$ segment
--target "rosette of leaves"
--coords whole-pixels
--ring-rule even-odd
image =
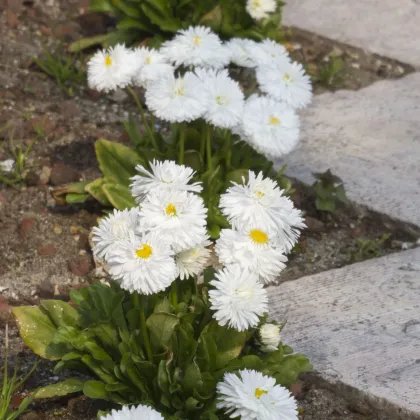
[[[34,398],[47,398],[80,392],[91,398],[106,400],[116,404],[147,404],[153,406],[168,419],[209,419],[213,420],[229,418],[216,410],[216,385],[222,378],[225,372],[234,372],[245,368],[257,370],[274,377],[278,383],[288,387],[293,384],[300,373],[311,370],[308,359],[302,355],[293,353],[292,348],[281,344],[278,350],[270,353],[261,353],[257,342],[257,329],[241,332],[220,326],[213,320],[207,299],[206,283],[197,286],[193,279],[180,282],[178,303],[171,304],[164,293],[151,296],[132,295],[113,284],[109,287],[100,283],[70,293],[74,305],[58,300],[42,300],[40,307],[17,307],[13,309],[20,333],[26,345],[41,357],[56,361],[55,373],[68,369],[90,374],[93,379],[81,379],[77,377],[39,389],[35,394]],[[150,352],[145,344],[144,333],[150,337]]]
[[[246,10],[246,0],[108,0],[91,0],[90,11],[111,14],[117,21],[115,31],[77,41],[70,46],[70,51],[75,52],[99,44],[105,47],[111,46],[117,43],[133,44],[151,37],[150,45],[158,45],[165,40],[173,36],[175,32],[193,25],[205,25],[210,27],[224,39],[228,39],[234,36],[260,40],[268,37],[279,41],[283,37],[280,27],[282,2],[278,0],[277,11],[264,20],[256,22],[249,15]]]
[[[96,140],[95,149],[98,162],[103,177],[92,181],[86,181],[68,185],[54,190],[52,195],[61,204],[69,204],[80,203],[94,199],[103,205],[121,210],[134,207],[136,204],[130,192],[130,178],[138,173],[135,169],[136,165],[148,166],[153,159],[162,160],[173,160],[177,161],[179,153],[179,130],[175,130],[170,137],[164,137],[158,132],[154,132],[159,150],[154,149],[150,143],[148,135],[140,135],[138,128],[133,119],[126,123],[126,130],[135,146],[135,150],[122,144],[104,139]],[[202,196],[208,209],[208,228],[211,238],[218,238],[220,229],[229,227],[227,220],[223,217],[218,207],[220,196],[233,181],[241,183],[243,177],[247,178],[249,169],[259,172],[263,171],[265,176],[275,179],[286,193],[292,193],[292,185],[290,180],[283,176],[285,167],[276,172],[273,168],[273,163],[263,156],[257,153],[246,142],[233,140],[232,146],[225,138],[222,131],[214,131],[213,138],[213,144],[215,151],[212,156],[212,168],[209,169],[200,150],[202,137],[197,123],[197,128],[189,126],[186,129],[184,164],[194,169],[197,174],[194,181],[202,181],[204,189]]]

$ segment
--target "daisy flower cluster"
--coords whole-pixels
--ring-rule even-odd
[[[108,270],[113,279],[119,281],[123,289],[148,295],[163,291],[171,285],[178,277],[182,280],[199,275],[204,269],[209,259],[211,242],[207,234],[207,210],[200,194],[202,187],[200,183],[191,182],[195,172],[190,168],[171,161],[152,161],[150,171],[142,166],[137,166],[138,175],[132,178],[131,191],[139,206],[128,210],[120,211],[116,210],[93,229],[94,254],[108,264]],[[215,251],[219,261],[224,267],[210,284],[214,288],[208,292],[211,308],[218,323],[242,331],[255,327],[259,324],[261,316],[268,311],[268,298],[264,285],[275,281],[285,266],[286,256],[297,240],[304,225],[301,214],[273,181],[249,170],[249,179],[241,184],[234,183],[220,199],[220,209],[232,225],[232,229],[223,229],[215,245]]]
[[[140,206],[129,210],[117,211],[102,220],[93,230],[94,254],[108,264],[110,276],[120,282],[122,288],[148,295],[160,292],[168,288],[177,277],[184,279],[197,274],[203,270],[210,253],[207,248],[209,241],[207,234],[207,210],[202,199],[198,194],[202,188],[200,184],[190,182],[194,174],[192,169],[171,161],[159,162],[155,161],[150,164],[151,172],[141,166],[137,167],[138,174],[132,178],[131,192]]]
[[[119,283],[123,289],[145,295],[155,294],[166,290],[173,282],[200,275],[208,263],[211,252],[212,242],[208,239],[206,226],[207,210],[200,195],[202,188],[201,184],[193,181],[195,173],[191,168],[168,161],[153,161],[150,165],[150,170],[142,166],[137,167],[138,174],[132,178],[131,191],[139,206],[129,210],[117,211],[101,220],[98,227],[93,229],[94,254],[106,261],[111,278]],[[272,180],[250,171],[248,179],[240,184],[234,183],[221,198],[220,209],[232,225],[231,229],[222,230],[220,238],[216,241],[215,252],[223,268],[218,271],[207,285],[209,306],[213,317],[219,325],[234,329],[240,332],[254,329],[257,333],[257,345],[262,353],[277,351],[281,344],[279,327],[274,324],[264,323],[260,320],[268,311],[268,297],[265,284],[274,281],[284,266],[287,254],[298,238],[300,229],[304,226],[300,213]],[[275,379],[258,372],[246,369],[235,373],[227,373],[217,387],[219,398],[218,407],[231,417],[240,417],[244,419],[297,419],[296,403],[287,389],[277,385]],[[129,420],[140,417],[155,420],[163,418],[149,406],[138,406],[115,411],[107,416],[105,420]]]
[[[198,26],[179,31],[172,40],[163,43],[160,49],[150,49],[145,47],[130,49],[120,45],[96,53],[88,63],[88,80],[90,87],[102,91],[109,91],[130,86],[144,87],[147,108],[159,118],[170,123],[188,123],[200,119],[209,125],[238,135],[260,153],[273,158],[281,157],[294,149],[299,141],[299,120],[298,111],[311,103],[312,91],[310,80],[301,65],[291,60],[285,48],[280,44],[268,39],[258,42],[247,39],[234,38],[224,43],[208,27]],[[253,69],[258,83],[257,93],[247,97],[242,87],[231,75],[232,65]],[[276,0],[249,0],[248,5],[249,13],[257,19],[262,18],[276,7]]]

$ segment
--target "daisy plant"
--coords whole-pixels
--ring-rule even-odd
[[[177,182],[188,173],[178,174],[175,181],[168,162],[161,163],[156,167],[154,161],[172,161],[189,166],[196,171],[192,185],[200,181],[203,189],[202,196],[208,209],[207,227],[211,238],[218,238],[221,229],[229,226],[226,217],[219,209],[220,196],[233,181],[239,182],[251,170],[273,178],[287,191],[291,186],[283,176],[283,171],[275,172],[273,160],[283,158],[298,145],[300,132],[299,110],[310,104],[312,93],[310,80],[300,64],[292,62],[284,46],[269,39],[258,42],[248,39],[234,38],[225,43],[207,27],[198,26],[179,31],[172,39],[165,42],[160,49],[136,48],[130,49],[120,45],[95,53],[88,64],[88,81],[90,88],[109,93],[117,88],[126,88],[136,101],[145,135],[140,135],[133,120],[125,125],[136,147],[135,151],[125,146],[102,139],[97,141],[96,148],[99,165],[105,177],[89,182],[81,183],[59,190],[56,196],[66,194],[67,202],[80,202],[93,196],[104,205],[111,205],[120,210],[133,207],[141,200],[142,192],[137,190],[136,182],[152,172],[154,178],[167,182]],[[138,98],[139,89],[144,92],[145,107]],[[275,223],[276,215],[270,215],[271,224]],[[293,237],[293,231],[286,231],[286,237]],[[266,4],[259,0],[253,6]],[[133,189],[134,200],[130,193],[130,184]],[[255,184],[259,180],[249,180]],[[272,200],[271,195],[264,200]]]
[[[117,210],[102,219],[92,233],[93,253],[106,269],[108,278],[70,293],[71,303],[55,300],[42,300],[39,307],[15,307],[13,313],[25,344],[40,356],[57,362],[54,373],[70,368],[92,376],[78,376],[37,390],[34,398],[47,398],[80,392],[91,398],[108,400],[113,410],[102,415],[105,420],[170,419],[212,420],[234,418],[265,420],[270,419],[298,420],[297,404],[288,389],[301,373],[312,369],[306,357],[296,353],[280,339],[283,325],[273,320],[268,323],[269,295],[266,285],[275,283],[285,265],[288,253],[298,239],[303,223],[302,216],[275,181],[250,171],[239,184],[234,182],[222,196],[219,210],[229,224],[216,242],[209,239],[207,228],[209,213],[203,197],[204,187],[191,167],[171,161],[153,161],[149,169],[138,165],[138,174],[131,178],[131,190],[136,206],[128,210]]]
[[[116,27],[114,31],[79,40],[70,45],[70,51],[78,51],[99,44],[106,46],[112,46],[118,43],[134,44],[138,42],[147,40],[149,44],[157,45],[172,37],[174,33],[193,25],[204,25],[210,28],[225,40],[233,36],[247,37],[259,40],[265,37],[269,37],[277,40],[284,36],[280,29],[282,0],[170,0],[91,0],[90,11],[110,14],[116,21]]]

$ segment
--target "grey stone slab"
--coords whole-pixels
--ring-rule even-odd
[[[283,340],[297,351],[306,354],[311,360],[315,369],[328,381],[343,384],[356,389],[376,401],[386,401],[390,405],[398,407],[415,418],[420,418],[420,248],[371,260],[288,282],[269,288],[271,318],[281,321],[288,321],[282,333]]]
[[[347,43],[384,56],[396,59],[420,68],[420,0],[287,0],[283,13],[283,23],[311,31],[332,39]]]
[[[414,73],[401,79],[389,81],[381,81],[358,91],[340,91],[315,96],[312,106],[302,113],[302,141],[296,150],[281,162],[288,164],[288,174],[306,183],[313,183],[312,172],[323,172],[329,168],[344,181],[349,198],[372,209],[394,218],[420,225],[420,73]]]

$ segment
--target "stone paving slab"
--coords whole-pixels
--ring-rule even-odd
[[[420,0],[288,0],[283,10],[283,23],[311,31],[332,39],[347,43],[384,56],[396,59],[420,68]]]
[[[372,209],[396,219],[415,224],[420,226],[420,73],[414,73],[401,79],[389,81],[381,81],[358,91],[339,91],[316,96],[311,107],[302,113],[302,140],[298,148],[284,159],[288,167],[288,174],[306,183],[313,183],[312,172],[323,172],[330,168],[332,172],[342,178],[349,198]]]
[[[374,402],[385,400],[411,414],[411,418],[420,418],[420,248],[403,252],[283,283],[276,287],[269,288],[271,318],[281,321],[288,321],[282,333],[284,341],[297,351],[307,355],[323,378],[332,383],[341,383],[368,394]]]

